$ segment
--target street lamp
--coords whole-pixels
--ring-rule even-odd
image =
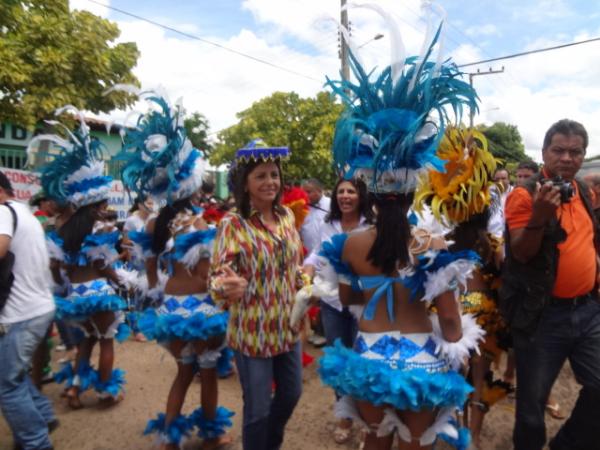
[[[378,40],[384,37],[384,35],[380,33],[378,33],[372,38],[357,47],[357,49],[359,49],[365,46],[371,42],[377,40]]]

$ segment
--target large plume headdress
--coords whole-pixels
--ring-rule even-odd
[[[145,114],[140,114],[136,126],[125,130],[123,148],[118,157],[126,161],[121,173],[122,180],[126,188],[143,197],[149,196],[160,202],[165,200],[169,203],[188,197],[201,187],[206,166],[206,162],[201,151],[195,148],[187,137],[184,125],[184,112],[180,101],[171,106],[165,95],[154,91],[140,92],[139,96],[149,101],[154,108]]]
[[[497,161],[488,149],[486,137],[478,130],[469,130],[463,127],[450,127],[446,130],[436,155],[441,159],[447,161],[445,174],[431,169],[421,177],[418,188],[415,194],[415,205],[418,211],[425,204],[429,205],[433,214],[439,221],[448,225],[455,225],[467,221],[473,216],[484,212],[486,208],[493,204],[495,184],[493,180],[493,175],[496,169]]]
[[[409,193],[415,190],[418,172],[424,168],[432,168],[439,171],[444,171],[444,162],[435,154],[448,122],[460,121],[465,106],[477,110],[477,95],[471,86],[459,78],[461,74],[456,66],[448,60],[442,62],[443,20],[434,33],[428,32],[420,55],[404,59],[404,49],[397,25],[392,17],[376,5],[354,5],[374,10],[386,20],[392,40],[392,56],[390,65],[375,77],[373,71],[367,73],[359,59],[358,52],[342,29],[350,48],[350,66],[356,80],[326,81],[334,94],[339,95],[346,107],[336,125],[333,147],[334,164],[337,171],[348,178],[355,177],[363,178],[369,190],[378,193]],[[433,61],[432,53],[438,43],[437,61]],[[430,9],[434,6],[427,2]]]
[[[42,134],[35,137],[30,141],[27,149],[29,153],[40,141],[51,141],[58,149],[59,153],[47,164],[41,169],[41,187],[48,197],[60,204],[72,204],[77,208],[108,199],[111,188],[112,177],[104,175],[104,163],[102,158],[106,148],[100,140],[91,136],[83,114],[73,106],[68,105],[55,111],[57,116],[67,111],[73,111],[79,120],[79,127],[72,131],[64,125],[57,121],[45,121],[51,125],[60,127],[66,132],[67,138],[52,134]]]

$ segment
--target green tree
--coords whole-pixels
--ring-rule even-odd
[[[6,121],[32,128],[41,120],[49,118],[57,108],[70,103],[79,109],[95,112],[108,112],[117,107],[124,107],[132,103],[133,97],[120,91],[104,97],[103,92],[116,83],[140,84],[131,71],[136,64],[139,54],[136,43],[113,43],[121,33],[116,24],[85,11],[69,11],[68,0],[3,0],[0,4],[0,102],[0,121]]]
[[[228,163],[233,159],[236,149],[240,148],[253,139],[261,138],[271,146],[289,146],[291,155],[285,166],[286,179],[304,179],[310,177],[319,178],[323,183],[332,184],[336,178],[331,163],[331,148],[336,121],[343,107],[334,101],[327,92],[318,93],[314,98],[302,98],[294,92],[277,92],[256,102],[249,108],[237,114],[240,122],[218,133],[218,142],[211,156],[211,163],[216,164]]]
[[[510,163],[516,163],[530,159],[525,153],[522,138],[516,126],[502,122],[495,122],[492,126],[478,125],[477,127],[486,137],[488,141],[488,148],[494,156],[502,161],[503,165]]]
[[[184,126],[186,130],[187,136],[190,140],[195,148],[203,151],[206,155],[210,156],[213,148],[212,144],[208,140],[209,122],[203,114],[195,111],[193,114],[187,117],[184,121]]]

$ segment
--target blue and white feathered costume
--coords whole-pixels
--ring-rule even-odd
[[[377,76],[364,70],[351,42],[350,63],[356,80],[326,81],[335,94],[340,96],[346,107],[336,125],[333,149],[334,163],[338,172],[348,178],[357,177],[364,180],[370,192],[378,195],[407,194],[415,190],[418,175],[425,168],[444,171],[444,162],[436,157],[436,150],[450,118],[446,109],[451,108],[459,121],[464,106],[476,110],[476,94],[468,84],[461,80],[456,65],[441,60],[441,50],[436,62],[430,61],[432,52],[441,35],[441,24],[429,42],[429,33],[420,56],[405,59],[401,40],[394,20],[376,5],[362,5],[381,14],[387,22],[392,40],[392,63]],[[464,447],[467,430],[457,428],[453,416],[463,405],[472,389],[457,370],[484,334],[471,317],[462,316],[463,336],[459,342],[445,342],[436,315],[430,314],[433,332],[403,333],[399,331],[371,332],[359,331],[354,348],[348,349],[339,343],[326,349],[319,368],[322,381],[343,395],[335,408],[339,418],[353,418],[380,437],[396,432],[406,442],[418,440],[422,446],[431,445],[440,435]],[[413,238],[417,243],[418,252],[411,251],[412,261],[395,276],[356,276],[341,258],[346,239],[345,235],[334,236],[321,255],[337,275],[331,280],[321,279],[317,291],[329,291],[327,284],[350,284],[355,291],[374,291],[364,307],[361,320],[373,320],[378,303],[385,302],[390,323],[394,321],[394,284],[399,283],[409,289],[412,301],[430,302],[445,292],[463,290],[477,259],[476,254],[469,252],[454,254],[444,250],[434,250],[421,240],[433,231],[417,232],[418,224],[413,230]],[[434,409],[438,411],[434,423],[420,436],[415,437],[398,416],[396,410],[417,410]],[[363,422],[353,399],[385,407],[385,418],[377,426]]]
[[[148,308],[138,315],[138,327],[143,334],[165,345],[174,340],[188,341],[177,361],[184,364],[196,364],[203,369],[216,368],[223,348],[207,350],[197,355],[193,343],[225,335],[228,321],[228,313],[218,308],[207,293],[196,292],[185,295],[174,295],[164,292],[175,263],[192,272],[201,260],[210,258],[216,233],[216,228],[197,229],[194,224],[201,216],[201,212],[186,208],[178,212],[175,218],[170,221],[171,237],[160,255],[154,254],[152,248],[152,235],[143,230],[129,234],[135,252],[145,258],[157,258],[159,265],[167,272],[160,286],[152,286],[148,293],[159,306],[155,308]],[[136,127],[127,131],[124,137],[123,149],[119,157],[126,161],[122,174],[122,180],[127,189],[145,197],[151,197],[157,203],[172,203],[189,197],[199,189],[202,183],[206,162],[201,151],[194,148],[187,137],[183,123],[183,112],[180,105],[171,106],[164,97],[154,92],[141,93],[158,108],[139,117]],[[163,413],[148,423],[145,434],[158,433],[161,442],[179,444],[195,426],[199,430],[198,434],[205,439],[215,438],[225,433],[225,428],[232,425],[230,419],[233,413],[219,406],[213,419],[206,419],[201,407],[188,417],[181,415],[167,424]]]
[[[60,151],[51,162],[42,169],[41,184],[46,195],[62,205],[70,204],[76,209],[108,199],[111,188],[112,178],[104,175],[104,163],[102,159],[104,147],[100,140],[91,137],[82,114],[70,105],[58,110],[57,115],[70,109],[79,117],[80,127],[72,131],[55,121],[47,121],[53,125],[59,125],[67,132],[68,140],[55,135],[38,135],[29,143],[29,150],[37,142],[45,140],[54,143]],[[57,318],[66,320],[82,329],[85,335],[101,339],[116,339],[120,341],[126,339],[130,331],[126,324],[123,310],[127,309],[127,303],[106,279],[100,278],[81,283],[71,283],[62,269],[63,285],[58,288],[55,297]],[[98,220],[94,225],[91,233],[85,237],[79,250],[75,252],[66,251],[57,231],[47,232],[47,243],[50,257],[65,266],[80,267],[99,264],[104,267],[111,266],[118,258],[116,246],[120,238],[119,229]],[[81,361],[76,374],[68,364],[55,376],[58,381],[66,381],[67,386],[78,386],[81,391],[93,386],[101,397],[118,396],[124,382],[124,372],[118,368],[114,370],[111,378],[104,383],[100,382],[98,374],[87,362]],[[91,319],[94,314],[111,310],[116,315],[113,323],[102,333]]]

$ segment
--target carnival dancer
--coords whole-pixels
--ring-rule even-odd
[[[198,206],[201,196],[200,189],[206,165],[202,152],[194,148],[186,135],[183,123],[183,112],[180,105],[173,106],[160,94],[149,92],[142,95],[157,107],[139,119],[136,127],[126,133],[121,157],[127,160],[121,175],[126,188],[145,198],[152,198],[156,204],[164,204],[157,217],[148,222],[144,232],[130,233],[129,238],[142,246],[147,257],[146,266],[149,289],[164,292],[156,309],[148,308],[138,317],[138,328],[150,339],[155,339],[169,351],[177,363],[177,372],[168,396],[165,413],[159,413],[157,418],[149,421],[144,434],[157,433],[163,449],[177,449],[195,427],[203,441],[203,449],[213,449],[229,443],[231,439],[224,432],[231,424],[232,412],[218,405],[217,364],[224,341],[229,316],[215,305],[208,292],[208,275],[210,260],[216,229],[208,227]],[[201,406],[187,416],[180,414],[186,394],[198,368],[201,379]],[[159,283],[160,273],[163,268],[167,273],[166,284],[162,288]]]
[[[509,384],[495,379],[490,368],[492,361],[497,361],[503,351],[507,349],[506,342],[507,330],[497,307],[496,291],[503,241],[487,231],[493,208],[501,208],[500,200],[494,189],[493,175],[496,168],[496,160],[488,150],[485,136],[480,132],[459,127],[447,128],[437,153],[438,157],[446,161],[446,173],[431,171],[423,177],[415,195],[415,204],[417,208],[430,204],[432,215],[442,223],[453,228],[449,236],[453,243],[450,248],[454,251],[474,250],[481,259],[467,283],[467,288],[459,297],[463,313],[472,314],[486,333],[485,339],[480,346],[480,353],[473,353],[470,359],[468,378],[475,388],[469,399],[470,410],[466,414],[475,447],[480,448],[480,437],[484,416],[492,405],[506,396],[510,388]]]
[[[57,111],[57,115],[72,109],[81,122],[79,128],[71,133],[66,127],[68,141],[56,135],[39,135],[31,141],[30,146],[41,140],[51,141],[59,147],[60,153],[42,171],[41,181],[44,191],[61,205],[72,204],[73,212],[55,231],[46,234],[51,259],[59,263],[51,265],[55,282],[61,286],[61,293],[55,296],[57,308],[57,319],[63,319],[81,329],[86,337],[79,343],[76,365],[67,364],[54,376],[57,382],[66,382],[68,403],[71,408],[77,409],[83,406],[79,397],[82,392],[90,388],[95,388],[102,404],[113,404],[123,399],[124,370],[113,369],[114,357],[113,337],[120,341],[128,337],[129,329],[125,323],[123,310],[127,307],[126,301],[117,295],[115,288],[123,282],[112,267],[118,256],[116,246],[119,239],[119,231],[104,220],[112,178],[104,175],[104,165],[102,155],[105,149],[100,140],[91,137],[82,113],[69,106]],[[99,363],[97,372],[90,364],[91,353],[96,343],[100,346]]]
[[[346,109],[336,125],[333,149],[335,167],[348,178],[362,178],[367,185],[376,210],[376,226],[345,236],[334,236],[323,254],[340,275],[339,294],[343,305],[357,304],[364,305],[354,349],[348,349],[338,341],[335,346],[326,348],[319,370],[322,381],[343,394],[336,410],[341,417],[352,417],[367,430],[365,450],[391,448],[395,431],[399,436],[401,449],[430,449],[439,434],[461,449],[468,445],[468,431],[454,424],[455,411],[461,408],[472,388],[457,371],[483,334],[471,316],[460,316],[456,293],[464,287],[477,258],[473,252],[449,253],[442,236],[424,228],[410,228],[407,216],[412,203],[418,172],[425,167],[434,167],[443,172],[445,163],[436,156],[436,150],[448,120],[446,106],[460,113],[463,107],[476,108],[476,92],[460,79],[457,68],[448,62],[442,63],[441,51],[436,62],[429,61],[430,55],[441,34],[441,25],[431,42],[425,41],[423,55],[404,60],[399,39],[392,41],[393,57],[390,65],[373,82],[357,60],[355,50],[351,51],[350,61],[357,83],[328,81],[329,87],[346,102]],[[394,20],[377,6],[365,5],[381,13],[390,27],[390,35],[400,38]],[[431,302],[437,307],[437,315],[429,312]]]
[[[260,141],[254,141],[246,147],[237,151],[234,166],[229,170],[238,211],[229,213],[220,221],[212,263],[212,292],[216,297],[229,303],[230,321],[228,331],[228,345],[233,349],[242,388],[244,407],[242,447],[246,450],[276,450],[281,448],[285,426],[301,396],[302,384],[301,348],[297,329],[292,328],[289,321],[295,292],[301,285],[302,244],[294,223],[294,214],[280,203],[283,187],[280,159],[287,157],[288,149],[284,147],[268,147]]]
[[[331,208],[319,230],[320,241],[317,246],[304,261],[304,272],[313,278],[317,273],[324,278],[328,277],[327,269],[331,270],[331,265],[320,263],[319,254],[322,250],[323,245],[329,242],[333,235],[364,230],[370,227],[374,220],[374,214],[369,201],[367,187],[361,179],[349,179],[339,178],[332,192]],[[345,347],[352,348],[358,331],[358,323],[352,306],[348,307],[341,304],[337,290],[330,295],[324,294],[319,300],[327,345],[332,346],[338,338]],[[334,441],[339,444],[345,443],[351,438],[352,420],[348,418],[340,418],[333,432]],[[336,401],[341,397],[336,391]]]

